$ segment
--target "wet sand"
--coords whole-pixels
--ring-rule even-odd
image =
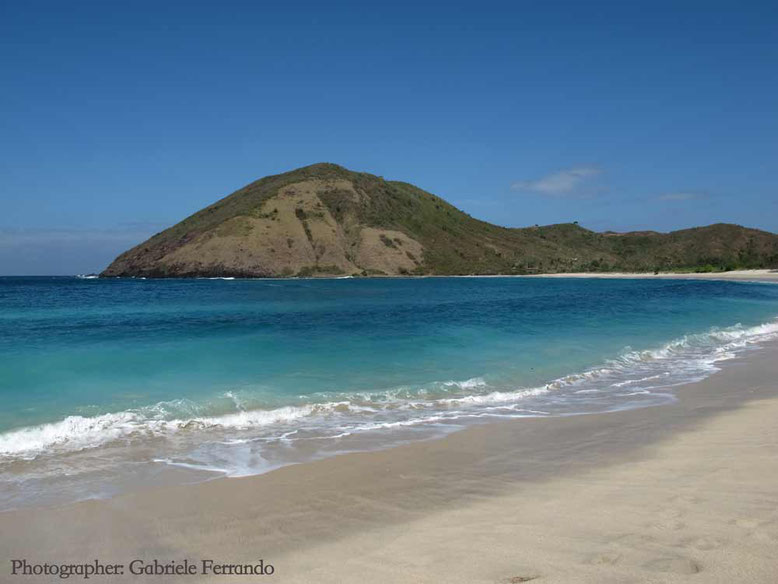
[[[152,581],[275,582],[559,582],[778,582],[778,344],[725,364],[725,369],[707,380],[678,389],[679,402],[666,406],[567,418],[514,420],[471,428],[442,439],[377,452],[350,454],[281,469],[261,476],[135,492],[105,501],[93,501],[46,509],[31,509],[0,513],[0,547],[3,557],[2,582],[56,582],[60,578],[10,577],[10,558],[24,558],[37,563],[100,561],[128,564],[133,558],[254,563],[261,558],[275,566],[274,576],[162,577]],[[141,577],[105,577],[90,582],[149,581]]]

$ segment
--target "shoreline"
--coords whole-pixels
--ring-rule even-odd
[[[371,425],[367,420],[340,421],[342,433],[331,436],[325,423],[303,429],[311,435],[316,427],[321,433],[298,442],[269,435],[272,445],[264,444],[259,451],[241,446],[235,449],[218,451],[216,463],[196,455],[214,446],[251,442],[240,434],[242,424],[248,425],[252,439],[269,440],[252,421],[270,418],[285,420],[307,415],[310,407],[327,408],[328,413],[348,402],[330,401],[298,406],[277,405],[275,409],[249,410],[249,418],[233,413],[171,418],[163,422],[146,418],[135,419],[133,410],[88,417],[75,417],[13,430],[4,435],[3,448],[37,448],[32,452],[43,453],[42,441],[68,433],[75,445],[68,450],[61,448],[56,457],[29,457],[18,465],[19,475],[3,475],[0,512],[58,506],[97,499],[104,500],[124,494],[230,478],[257,476],[294,464],[302,464],[350,453],[386,450],[410,442],[434,440],[474,426],[510,419],[544,418],[612,412],[622,409],[638,409],[674,402],[676,388],[706,377],[755,341],[759,347],[775,336],[778,323],[774,318],[745,329],[739,324],[726,328],[718,336],[715,328],[689,339],[685,336],[621,355],[629,367],[604,359],[598,364],[532,386],[516,388],[514,393],[491,388],[486,393],[468,389],[487,385],[481,378],[436,383],[456,386],[468,394],[453,401],[493,404],[493,408],[476,406],[476,410],[442,406],[434,400],[427,404],[415,402],[413,415],[389,422],[383,409],[383,425],[399,427],[383,434],[358,431]],[[221,431],[183,432],[177,443],[178,451],[163,449],[169,438],[172,444],[178,431],[201,426],[207,420]],[[704,337],[704,346],[716,338],[716,352],[694,353],[695,337]],[[82,430],[95,427],[110,438],[104,442]],[[79,470],[72,475],[56,470],[58,464]],[[152,446],[154,438],[162,438],[158,448]],[[672,369],[682,371],[679,377],[673,377]],[[112,460],[111,466],[93,462]],[[664,361],[682,359],[674,366]],[[600,395],[603,382],[609,391]],[[188,450],[180,447],[186,438]],[[646,369],[656,362],[658,369]]]
[[[75,278],[89,280],[196,280],[247,280],[270,281],[323,280],[348,280],[407,279],[446,278],[590,278],[613,279],[686,279],[763,282],[778,282],[778,269],[755,269],[751,270],[733,270],[726,272],[571,272],[524,274],[455,274],[445,275],[435,274],[413,275],[391,275],[361,276],[346,275],[273,277],[223,276],[159,277],[131,276],[90,276],[77,275],[52,277]],[[47,277],[45,276],[29,276],[33,277]]]
[[[691,272],[687,273],[665,272],[655,273],[637,272],[633,273],[623,272],[588,272],[544,274],[529,275],[524,277],[571,278],[635,279],[687,279],[733,281],[768,282],[778,282],[778,270],[766,269],[756,270],[735,270],[727,272]]]
[[[661,451],[698,438],[724,420],[773,454],[778,441],[775,430],[753,437],[766,413],[778,413],[778,366],[774,359],[778,344],[773,343],[731,362],[704,381],[677,388],[675,404],[599,414],[506,421],[469,428],[441,439],[404,445],[387,450],[348,454],[282,468],[263,475],[215,480],[195,485],[167,487],[50,508],[36,508],[0,513],[0,545],[9,558],[26,557],[31,561],[75,561],[96,556],[102,560],[210,558],[242,563],[262,558],[277,566],[276,582],[359,582],[369,573],[371,581],[440,581],[443,569],[446,581],[505,582],[505,578],[541,575],[542,581],[591,582],[624,581],[627,575],[672,582],[679,572],[706,572],[709,581],[747,581],[717,579],[716,556],[727,543],[739,549],[756,536],[689,535],[696,544],[680,545],[686,523],[676,516],[683,505],[668,505],[662,528],[639,526],[627,535],[626,551],[591,550],[589,560],[573,566],[581,558],[563,557],[564,545],[589,546],[579,541],[550,543],[551,533],[588,524],[580,515],[590,511],[578,492],[591,473],[605,474],[592,484],[617,495],[625,488],[627,513],[643,514],[649,499],[639,491],[652,488],[629,473],[647,465],[662,465]],[[778,502],[778,464],[769,459],[741,474],[739,500],[756,506]],[[771,514],[734,518],[727,529],[754,532],[772,552],[778,551],[778,518]],[[725,432],[713,429],[713,436],[719,438],[718,470],[688,475],[689,491],[711,489],[730,474],[721,462],[731,459]],[[699,450],[671,473],[667,484],[653,487],[664,493],[674,492],[675,474],[704,460],[709,453]],[[546,510],[545,523],[523,524],[526,514],[536,513],[530,502]],[[749,558],[751,574],[768,574],[766,565]],[[588,537],[601,540],[610,534],[594,524]],[[608,479],[609,473],[627,473],[626,484]],[[394,561],[382,555],[388,544],[396,547]],[[738,465],[750,461],[748,450],[737,459]],[[606,505],[601,510],[607,518],[615,511]],[[629,524],[629,516],[610,520]],[[363,554],[353,554],[354,547],[366,548]],[[474,558],[473,541],[479,542]]]

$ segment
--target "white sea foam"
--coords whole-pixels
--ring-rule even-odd
[[[70,416],[61,421],[12,431],[0,435],[0,455],[31,455],[67,443],[71,448],[76,449],[94,445],[98,445],[125,435],[129,430],[150,422],[149,420],[142,420],[138,414],[131,412],[121,412],[113,414],[106,414],[94,417]]]
[[[471,389],[483,387],[487,385],[486,381],[482,377],[477,377],[461,381],[456,381],[452,380],[443,382],[442,385],[446,387],[456,387],[460,389]]]
[[[211,416],[204,405],[187,400],[174,400],[139,409],[90,417],[72,416],[56,422],[0,433],[0,461],[28,459],[90,449],[117,442],[138,443],[150,438],[193,446],[206,442],[218,443],[225,447],[249,444],[254,440],[268,440],[289,443],[300,440],[334,440],[357,434],[457,423],[489,416],[546,415],[602,411],[634,404],[634,399],[650,399],[654,394],[666,399],[668,387],[704,378],[718,369],[717,363],[735,356],[748,347],[778,337],[778,320],[753,327],[735,326],[682,337],[655,349],[638,351],[628,350],[599,367],[565,376],[538,387],[496,387],[480,377],[460,381],[450,380],[415,388],[405,387],[382,391],[329,394],[301,397],[300,403],[268,409],[249,408],[243,398],[232,391],[222,396],[232,402],[235,411]]]
[[[667,372],[658,374],[652,375],[635,379],[631,379],[621,382],[615,382],[611,385],[614,387],[622,387],[636,384],[661,378],[667,375]],[[582,391],[599,391],[597,390],[579,390]]]

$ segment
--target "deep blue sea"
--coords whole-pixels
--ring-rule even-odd
[[[509,418],[579,414],[671,403],[675,386],[711,375],[721,363],[778,335],[778,286],[770,284],[689,280],[505,278],[239,280],[222,279],[174,280],[49,278],[0,278],[0,509],[109,495],[131,488],[165,482],[251,474],[343,452],[381,448],[408,441],[435,437],[471,424]]]

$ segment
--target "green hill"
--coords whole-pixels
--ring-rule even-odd
[[[672,232],[596,233],[572,223],[524,228],[505,228],[475,219],[441,199],[412,185],[346,169],[335,164],[321,163],[257,180],[124,253],[107,267],[101,276],[189,277],[196,276],[242,276],[514,274],[580,271],[724,270],[738,268],[778,267],[778,235],[726,223]]]

